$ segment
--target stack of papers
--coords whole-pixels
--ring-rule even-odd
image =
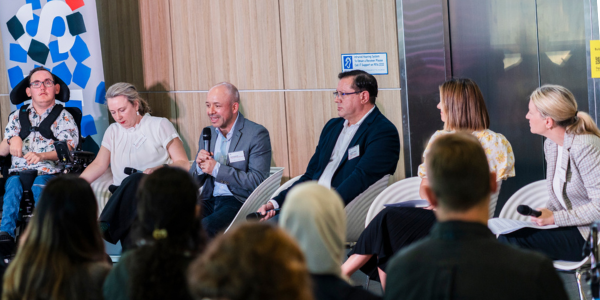
[[[421,199],[419,200],[412,200],[396,203],[388,204],[384,204],[385,207],[425,207],[429,206],[429,202],[427,200],[423,200]]]
[[[510,219],[498,218],[493,218],[488,221],[488,228],[495,234],[507,234],[518,230],[524,228],[548,229],[558,228],[558,225],[550,225],[542,226],[538,225],[534,222],[530,221],[523,221]]]

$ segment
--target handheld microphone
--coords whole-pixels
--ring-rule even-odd
[[[204,142],[204,150],[205,150],[210,153],[210,148],[211,134],[211,130],[209,127],[205,127],[207,128],[204,128],[202,134],[202,138]]]
[[[252,220],[256,220],[261,218],[265,216],[258,212],[254,212],[249,214],[248,214],[246,218],[248,221]],[[274,210],[276,213],[276,215],[279,214],[280,209],[274,209]]]
[[[535,210],[530,207],[526,205],[519,205],[517,208],[517,212],[521,214],[521,215],[537,217],[540,217],[542,213],[539,211]]]
[[[126,175],[130,175],[134,173],[139,173],[143,172],[143,171],[138,170],[134,168],[129,167],[125,167],[124,170],[124,172]]]

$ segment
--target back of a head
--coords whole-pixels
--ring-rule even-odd
[[[312,299],[312,291],[310,285],[310,281],[303,255],[294,241],[282,230],[272,225],[265,223],[247,223],[229,231],[225,234],[219,236],[213,241],[204,254],[191,264],[188,274],[188,286],[193,296],[198,299],[259,300],[283,299],[298,300]]]
[[[600,137],[600,131],[594,121],[587,113],[578,111],[577,104],[574,96],[569,90],[562,86],[556,85],[543,85],[532,92],[530,99],[543,117],[549,117],[553,119],[558,126],[565,128],[568,133],[579,135],[582,134],[592,134]]]
[[[181,169],[169,167],[162,167],[143,179],[138,190],[138,221],[133,227],[134,235],[138,240],[139,248],[135,250],[131,273],[131,286],[133,299],[160,299],[173,298],[182,299],[189,298],[185,285],[185,273],[188,265],[202,249],[204,244],[200,222],[196,215],[196,207],[198,188],[189,174]]]
[[[460,132],[455,134],[450,134],[440,137],[434,141],[426,158],[426,165],[429,182],[431,187],[442,207],[448,211],[462,212],[482,203],[489,197],[491,191],[490,180],[490,172],[486,155],[479,141],[471,134]]]
[[[341,276],[340,266],[343,259],[346,234],[346,216],[342,199],[337,193],[314,182],[306,182],[296,186],[290,191],[282,208],[282,212],[279,222],[281,227],[287,231],[299,244],[306,257],[308,268],[311,274],[324,274]]]
[[[465,78],[454,78],[445,82],[439,87],[442,106],[447,116],[447,120],[445,126],[445,130],[463,130],[478,131],[488,129],[490,122],[488,113],[483,96],[478,86],[473,80]]]
[[[79,295],[73,294],[78,288],[81,278],[73,278],[75,273],[86,263],[102,261],[104,257],[104,246],[97,221],[98,213],[96,200],[90,185],[83,179],[69,175],[64,175],[53,179],[47,184],[35,209],[33,218],[28,226],[26,239],[7,271],[7,279],[4,284],[5,295],[9,295],[8,299],[19,299],[40,293],[55,296],[51,299],[76,299]],[[63,282],[55,282],[61,278]]]

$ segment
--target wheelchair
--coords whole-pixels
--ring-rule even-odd
[[[25,126],[20,116],[21,129],[25,129],[29,126],[29,133],[21,135],[27,137],[31,132],[38,131],[45,137],[51,132],[50,127],[63,109],[67,110],[73,117],[79,131],[79,143],[74,151],[70,151],[65,141],[55,141],[54,145],[59,159],[58,166],[66,173],[80,174],[93,160],[97,154],[87,151],[82,151],[82,146],[85,140],[81,133],[81,127],[82,113],[80,109],[76,107],[64,107],[58,103],[55,105],[60,106],[58,113],[51,112],[42,122],[39,127],[31,127],[28,117]],[[0,240],[0,257],[6,261],[13,258],[16,242],[28,223],[32,216],[35,204],[32,191],[33,183],[38,174],[36,170],[25,170],[18,173],[23,189],[23,195],[20,202],[19,211],[17,219],[17,225],[15,229],[15,240]],[[5,184],[8,177],[16,174],[9,174],[9,170],[11,166],[11,154],[0,158],[0,173],[2,177],[0,180],[0,208],[4,202]],[[30,98],[25,91],[29,84],[29,76],[27,76],[11,91],[10,96],[11,103],[15,105],[21,104]],[[70,91],[67,85],[59,78],[53,74],[55,84],[60,84],[60,92],[56,96],[56,100],[65,103],[69,101],[70,97]],[[22,110],[26,112],[27,106],[23,105],[20,109],[19,113],[23,116]],[[46,124],[48,128],[41,128]],[[46,119],[50,120],[44,123]]]

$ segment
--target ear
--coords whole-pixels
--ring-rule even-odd
[[[545,125],[547,129],[551,129],[555,127],[555,122],[552,118],[548,117],[546,117],[545,120]]]
[[[429,185],[425,185],[423,188],[428,201],[434,208],[437,208],[439,206],[439,202],[434,192],[430,186]]]
[[[232,110],[234,114],[237,114],[239,110],[239,102],[233,102],[232,106]]]
[[[31,90],[31,88],[29,87],[26,88],[26,93],[28,97],[32,97]]]
[[[364,91],[360,93],[360,100],[361,104],[364,104],[362,105],[369,103],[370,99],[369,101],[369,95],[368,91]]]
[[[496,179],[496,173],[494,172],[490,172],[490,193],[493,194],[497,192],[498,185]]]
[[[55,84],[54,87],[56,96],[57,95],[58,95],[60,91],[60,86],[59,84]]]

